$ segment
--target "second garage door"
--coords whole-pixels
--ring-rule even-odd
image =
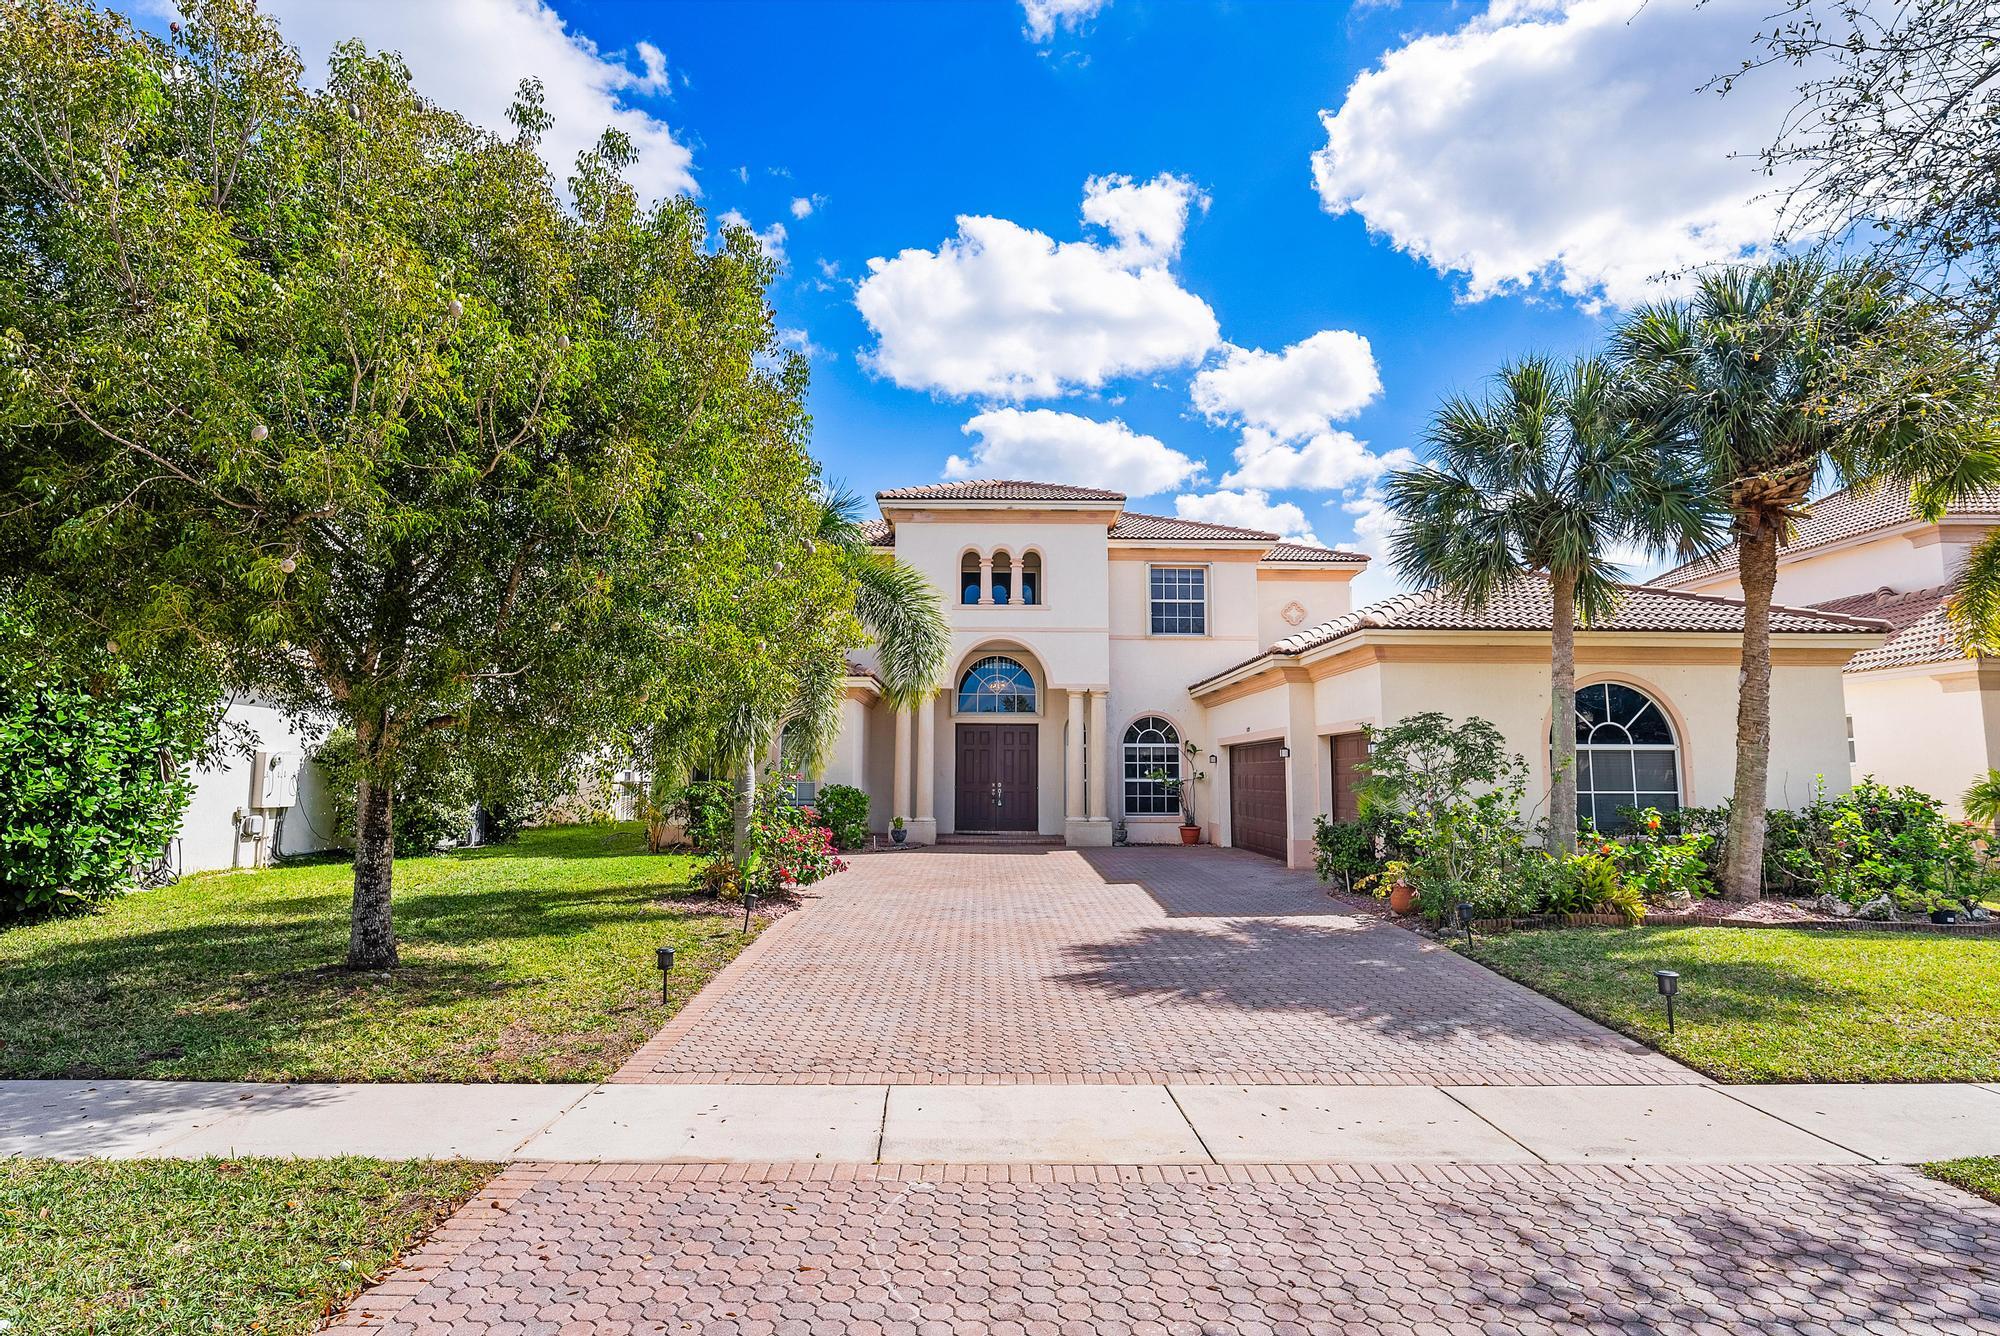
[[[1285,762],[1280,754],[1280,742],[1241,744],[1230,748],[1231,839],[1234,846],[1283,860],[1287,853]]]

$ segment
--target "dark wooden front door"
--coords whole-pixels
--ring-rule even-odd
[[[1361,768],[1368,755],[1366,735],[1359,732],[1335,734],[1331,739],[1332,769],[1331,773],[1333,818],[1338,821],[1353,822],[1359,819],[1358,786],[1366,777]]]
[[[1285,766],[1278,741],[1230,746],[1231,845],[1284,860],[1287,853],[1286,787]]]
[[[961,832],[1000,831],[1034,831],[1038,828],[1037,756],[1038,726],[1033,724],[960,724],[956,725],[956,829]]]

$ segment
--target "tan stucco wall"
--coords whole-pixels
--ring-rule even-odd
[[[1954,578],[1970,549],[1972,535],[1957,526],[1948,534],[1932,526],[1913,533],[1892,535],[1804,553],[1781,560],[1773,601],[1790,606],[1807,606],[1888,587],[1899,592],[1938,586]],[[1742,586],[1733,571],[1718,578],[1677,587],[1685,591],[1740,599]]]
[[[1854,779],[1871,775],[1886,785],[1909,785],[1945,801],[1952,815],[1962,815],[1960,800],[1966,788],[2000,762],[2000,666],[1977,667],[1963,660],[1948,664],[1850,674],[1845,679],[1846,705],[1855,729]]]
[[[1304,569],[1259,568],[1256,583],[1257,613],[1257,637],[1260,649],[1297,632],[1346,615],[1353,610],[1351,580],[1360,568]],[[1295,602],[1304,613],[1296,623],[1285,618],[1284,610]]]

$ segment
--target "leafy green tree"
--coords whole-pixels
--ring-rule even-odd
[[[1733,790],[1722,889],[1732,899],[1755,899],[1761,889],[1770,734],[1771,673],[1770,620],[1778,551],[1823,474],[1845,484],[1911,488],[1920,512],[1935,516],[1950,498],[1993,481],[2000,466],[1993,450],[1992,378],[1933,307],[1908,297],[1886,271],[1864,264],[1801,258],[1722,268],[1702,275],[1691,298],[1637,308],[1612,333],[1614,353],[1646,402],[1703,475],[1725,521],[1708,539],[1708,547],[1734,546],[1745,607]]]
[[[353,731],[357,764],[355,889],[347,964],[358,970],[393,967],[393,783],[401,752],[438,733],[460,747],[578,749],[642,721],[683,718],[710,732],[722,711],[791,700],[801,672],[857,640],[848,572],[816,547],[819,481],[805,446],[804,363],[779,351],[764,291],[773,267],[741,228],[710,250],[704,215],[687,200],[644,205],[624,178],[633,150],[617,132],[579,158],[565,198],[537,152],[551,121],[535,83],[524,84],[509,138],[486,133],[419,95],[400,59],[340,45],[319,89],[251,0],[199,0],[165,40],[79,0],[0,0],[0,406],[12,428],[0,472],[0,552],[82,635],[150,654],[186,644],[217,653],[235,684]]]
[[[1426,465],[1392,474],[1384,491],[1403,523],[1391,547],[1398,571],[1419,584],[1442,587],[1477,609],[1524,576],[1546,577],[1553,605],[1551,657],[1552,787],[1547,846],[1559,855],[1574,852],[1577,829],[1575,718],[1575,628],[1610,616],[1621,596],[1616,550],[1634,546],[1657,550],[1697,542],[1709,521],[1705,495],[1661,448],[1661,438],[1650,419],[1633,413],[1615,372],[1598,358],[1563,364],[1533,356],[1503,367],[1492,392],[1482,398],[1452,397],[1435,414],[1426,436],[1432,455]]]

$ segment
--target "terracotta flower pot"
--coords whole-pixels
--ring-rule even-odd
[[[1198,845],[1200,834],[1200,826],[1191,824],[1184,824],[1179,827],[1180,840],[1183,845]]]
[[[1398,881],[1391,886],[1389,894],[1389,902],[1392,912],[1398,915],[1407,915],[1415,911],[1417,896],[1415,888],[1404,882]]]

